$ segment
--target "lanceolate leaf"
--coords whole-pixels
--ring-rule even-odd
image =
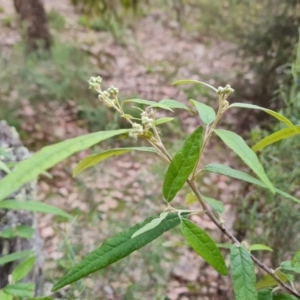
[[[162,104],[158,102],[146,100],[140,99],[130,99],[128,100],[124,100],[121,104],[122,106],[127,103],[133,102],[135,103],[144,104],[151,107],[155,107],[171,111],[174,111],[166,105]]]
[[[191,109],[182,103],[178,101],[170,99],[164,99],[160,101],[159,102],[159,103],[167,106],[170,108],[178,109],[182,109],[186,110],[191,111]]]
[[[32,252],[34,251],[28,250],[24,251],[21,251],[10,254],[0,257],[0,266],[5,264],[11,262],[21,259],[22,259],[34,253]]]
[[[159,237],[162,233],[171,229],[179,224],[180,220],[177,213],[168,213],[167,217],[156,227],[133,238],[132,237],[133,234],[157,217],[157,216],[146,219],[144,222],[137,224],[129,229],[120,233],[104,242],[100,247],[89,254],[77,265],[73,268],[62,278],[55,285],[51,291],[55,291],[90,274],[107,266],[125,257]]]
[[[215,129],[216,134],[221,138],[223,142],[235,152],[253,171],[265,184],[270,190],[273,194],[275,192],[272,184],[266,174],[264,170],[255,153],[250,149],[246,143],[240,136],[233,132],[221,129]]]
[[[68,218],[72,218],[72,216],[60,209],[48,204],[42,202],[36,201],[24,200],[26,201],[16,200],[6,200],[0,202],[0,209],[20,210],[24,210],[38,212],[57,215]]]
[[[292,262],[290,261],[282,261],[280,265],[280,269],[283,270],[293,272],[300,274],[300,264],[298,263],[297,263],[293,266],[292,267]]]
[[[224,207],[221,201],[208,197],[202,195],[203,200],[207,203],[216,211],[220,213],[223,213],[224,211]],[[185,204],[187,205],[192,204],[198,202],[198,199],[194,193],[191,192],[187,194],[185,198]]]
[[[203,200],[209,204],[213,209],[219,213],[223,213],[225,209],[221,201],[217,200],[216,199],[204,196],[202,196]]]
[[[185,205],[189,205],[195,203],[197,203],[199,201],[195,194],[192,192],[190,192],[186,195],[185,200]]]
[[[190,101],[196,108],[199,114],[201,120],[202,120],[204,124],[208,125],[212,123],[215,119],[216,118],[216,114],[214,110],[209,106],[200,102],[194,100],[190,100]]]
[[[27,258],[23,261],[13,270],[12,274],[12,278],[14,282],[16,282],[24,278],[32,269],[35,263],[36,259],[36,257],[35,256]]]
[[[251,251],[271,251],[272,253],[273,249],[265,245],[261,244],[252,244],[249,249]]]
[[[23,225],[19,225],[15,227],[7,227],[0,232],[0,237],[5,238],[12,238],[18,236],[24,238],[32,238],[34,231],[34,230],[31,226]]]
[[[295,254],[294,254],[291,264],[291,266],[295,266],[296,264],[296,263],[300,262],[300,250],[299,248]]]
[[[11,172],[7,165],[2,161],[0,159],[0,170],[2,170],[6,172],[7,174]]]
[[[230,167],[215,163],[213,163],[205,166],[204,170],[209,172],[222,174],[228,176],[248,182],[259,186],[264,188],[268,187],[261,181],[251,176],[244,172],[230,168]],[[275,187],[275,192],[281,195],[286,198],[290,199],[300,204],[300,200],[276,188]]]
[[[230,257],[232,276],[234,293],[237,300],[257,300],[258,298],[257,291],[255,286],[256,280],[254,265],[249,253],[243,246],[232,245],[230,249]]]
[[[128,129],[119,129],[121,130],[106,131],[93,133],[81,136],[71,139],[49,146],[43,148],[31,157],[19,163],[14,170],[0,181],[0,201],[4,199],[27,182],[36,179],[36,177],[44,171],[52,167],[61,161],[75,153],[90,147],[108,138],[128,132]]]
[[[198,254],[209,264],[215,268],[219,273],[223,275],[227,275],[228,271],[223,257],[219,249],[215,243],[207,233],[189,220],[183,218],[181,224],[181,228],[183,236],[184,236],[189,244],[195,251]]]
[[[278,284],[276,280],[271,276],[268,274],[266,274],[262,279],[262,280],[255,284],[257,289],[261,289],[271,287],[277,286]],[[288,278],[284,273],[278,270],[276,270],[275,273],[284,283],[288,282],[289,279]]]
[[[6,293],[25,298],[32,297],[34,292],[35,286],[35,284],[31,283],[17,282],[19,283],[10,284],[4,287],[3,289]]]
[[[295,128],[294,124],[288,119],[279,113],[276,112],[272,110],[261,107],[256,105],[245,103],[234,103],[230,105],[229,108],[236,107],[237,107],[262,110],[267,113],[271,115],[287,125],[292,128]]]
[[[253,151],[257,151],[262,149],[269,145],[281,140],[284,139],[300,134],[300,125],[298,125],[293,128],[286,128],[278,131],[268,136],[267,136],[254,145],[252,148]]]
[[[86,169],[100,163],[101,162],[111,157],[115,156],[119,156],[123,154],[127,153],[131,151],[135,151],[148,152],[157,153],[156,149],[155,148],[147,147],[133,147],[131,148],[120,148],[112,149],[105,151],[92,155],[89,156],[80,161],[77,165],[73,171],[73,176],[75,177],[76,176]]]
[[[198,84],[203,85],[208,87],[214,91],[217,92],[217,89],[210,85],[206,83],[200,81],[194,80],[180,80],[173,82],[172,85],[188,84]]]
[[[11,154],[1,147],[0,148],[0,157],[1,155],[9,159],[12,159],[13,158]]]
[[[198,161],[200,150],[202,143],[202,138],[203,128],[199,127],[187,138],[182,147],[175,155],[170,164],[165,177],[163,187],[163,194],[165,198],[168,202],[172,201],[177,193],[182,187],[195,167],[195,165]]]
[[[258,293],[258,300],[270,300],[274,299],[272,297],[272,289],[261,289],[263,290],[259,290]]]
[[[160,118],[154,121],[154,125],[157,125],[155,126],[162,124],[173,121],[175,118],[167,117],[163,117],[165,118]]]

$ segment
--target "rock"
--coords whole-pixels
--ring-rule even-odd
[[[43,278],[43,274],[42,270],[43,266],[42,247],[42,240],[41,240],[37,229],[35,216],[32,212],[17,210],[0,210],[0,232],[6,228],[15,227],[19,225],[25,225],[33,227],[35,229],[33,237],[31,239],[27,239],[18,237],[10,238],[0,238],[0,257],[14,252],[28,250],[34,250],[36,254],[36,263],[32,271],[21,281],[26,282],[32,282],[36,284],[36,296],[42,295]],[[0,147],[8,150],[12,157],[12,159],[5,158],[0,155],[0,160],[7,162],[18,162],[28,158],[31,154],[22,144],[16,131],[13,127],[9,127],[5,121],[0,121]],[[16,191],[6,199],[16,199],[26,201],[26,199],[36,199],[36,182],[29,182]],[[15,261],[0,266],[0,289],[8,284],[8,277],[19,262]],[[6,173],[0,170],[0,180],[6,176]]]

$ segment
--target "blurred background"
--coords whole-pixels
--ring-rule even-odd
[[[51,0],[0,0],[0,117],[17,129],[25,146],[33,152],[49,144],[90,132],[127,127],[115,113],[102,106],[97,100],[97,95],[88,89],[87,80],[92,76],[102,76],[105,89],[112,85],[119,88],[121,100],[136,97],[149,100],[174,99],[187,103],[188,99],[197,99],[217,108],[217,97],[202,86],[171,86],[172,81],[180,79],[194,79],[204,81],[214,86],[229,84],[237,91],[229,98],[230,102],[247,102],[278,110],[299,125],[300,107],[300,47],[297,43],[299,39],[300,15],[300,0],[231,0],[225,1],[195,0]],[[39,226],[44,242],[46,289],[50,290],[55,281],[86,254],[102,243],[104,239],[160,211],[164,208],[161,191],[162,179],[167,167],[155,157],[135,154],[120,157],[85,172],[73,180],[71,175],[72,169],[80,159],[91,153],[114,146],[133,145],[138,142],[129,140],[109,142],[73,157],[51,170],[52,179],[42,177],[39,183],[38,199],[69,211],[75,218],[71,224],[57,217],[45,216],[39,219]],[[190,249],[175,229],[129,257],[57,293],[57,299],[160,299],[179,300],[198,299],[232,299],[230,279],[219,276]],[[289,259],[300,246],[299,234],[300,230],[299,208],[296,203],[220,175],[204,174],[200,180],[202,193],[224,201],[226,226],[235,232],[239,239],[252,243],[263,243],[274,249],[272,253],[257,253],[258,257],[274,268],[283,260]],[[300,198],[300,158],[299,138],[295,137],[270,146],[259,155],[274,185]],[[281,125],[263,113],[232,110],[224,116],[221,125],[242,135],[251,145],[269,133],[280,129]],[[177,112],[175,121],[161,127],[163,138],[171,153],[175,153],[185,138],[199,123],[197,117],[185,112]],[[243,163],[217,140],[213,139],[202,163],[217,162],[243,169]],[[218,242],[227,242],[208,219],[195,217],[194,221],[207,230]],[[177,204],[183,203],[187,188],[176,197]],[[131,114],[137,114],[137,110],[127,107]]]

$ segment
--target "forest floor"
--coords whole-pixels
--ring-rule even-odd
[[[53,32],[63,43],[72,43],[89,53],[91,60],[98,70],[98,74],[104,78],[103,84],[106,88],[112,85],[118,87],[121,94],[150,100],[175,99],[187,104],[191,95],[186,88],[171,85],[172,81],[179,79],[195,79],[205,81],[214,86],[218,86],[234,77],[234,65],[236,58],[231,51],[234,47],[230,43],[214,38],[204,37],[194,32],[187,32],[178,22],[169,19],[163,10],[157,9],[140,18],[116,40],[109,32],[97,32],[86,29],[77,23],[80,16],[67,0],[44,1],[47,11],[55,10],[64,17],[66,24],[65,28],[61,33]],[[39,217],[39,226],[41,235],[44,240],[45,268],[48,288],[77,261],[100,244],[103,240],[151,215],[161,212],[166,207],[162,199],[161,187],[166,165],[162,165],[156,157],[133,154],[129,154],[109,160],[74,179],[70,174],[77,162],[91,152],[84,151],[51,170],[52,179],[42,178],[39,185],[38,199],[62,208],[76,216],[73,221],[69,223],[49,215]],[[230,278],[220,276],[189,248],[176,229],[146,247],[112,266],[57,294],[58,299],[163,299],[166,294],[169,300],[208,299],[230,299]],[[37,140],[45,144],[86,133],[88,129],[78,121],[77,114],[79,109],[74,99],[70,99],[63,104],[55,102],[46,104],[42,103],[32,104],[24,99],[21,108],[22,127],[31,138],[27,145]],[[223,216],[229,229],[233,229],[235,217],[232,201],[239,193],[240,185],[224,176],[213,174],[206,174],[202,177],[201,189],[204,194],[220,200],[224,203],[226,210]],[[175,113],[179,120],[177,126],[169,127],[164,136],[173,154],[178,149],[185,136],[192,132],[200,123],[197,116],[185,112]],[[220,162],[234,167],[237,163],[234,156],[228,153],[218,139],[213,139],[204,157],[203,165],[208,162]],[[7,47],[11,47],[21,39],[15,24],[0,31],[0,42]],[[209,231],[217,241],[227,242],[206,217],[193,216],[193,221]],[[199,90],[202,95],[198,96],[194,88],[192,95],[216,108],[217,100]],[[0,0],[0,4],[6,15],[15,15],[11,1]],[[233,115],[225,115],[222,125],[234,127]],[[174,203],[178,204],[183,203],[187,187],[176,198]],[[91,92],[91,98],[96,96]]]

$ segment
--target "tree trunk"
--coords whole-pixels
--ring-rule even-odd
[[[20,17],[21,22],[25,24],[25,35],[27,47],[29,51],[33,51],[39,48],[49,50],[51,43],[51,39],[48,26],[47,17],[41,0],[14,0],[14,5],[16,10]]]
[[[34,228],[34,233],[32,237],[28,239],[19,237],[7,238],[0,237],[0,257],[19,251],[30,250],[34,250],[36,257],[36,262],[34,267],[27,277],[22,280],[24,282],[36,283],[36,295],[42,295],[43,278],[42,269],[43,265],[42,250],[42,242],[39,236],[34,214],[28,211],[16,210],[10,210],[0,209],[0,234],[4,229],[16,228],[16,226],[23,225],[29,226]],[[11,160],[0,155],[0,159],[6,163],[9,162],[17,162],[27,158],[30,156],[29,151],[22,144],[17,133],[14,128],[9,127],[5,121],[0,121],[0,147],[6,149],[11,149],[9,153],[11,154],[12,158]],[[15,199],[25,201],[28,199],[35,199],[36,189],[36,182],[30,182],[19,189],[9,196],[9,199]],[[0,265],[0,289],[7,285],[9,282],[9,276],[20,261],[13,262]],[[0,170],[0,180],[6,175],[4,171]]]

